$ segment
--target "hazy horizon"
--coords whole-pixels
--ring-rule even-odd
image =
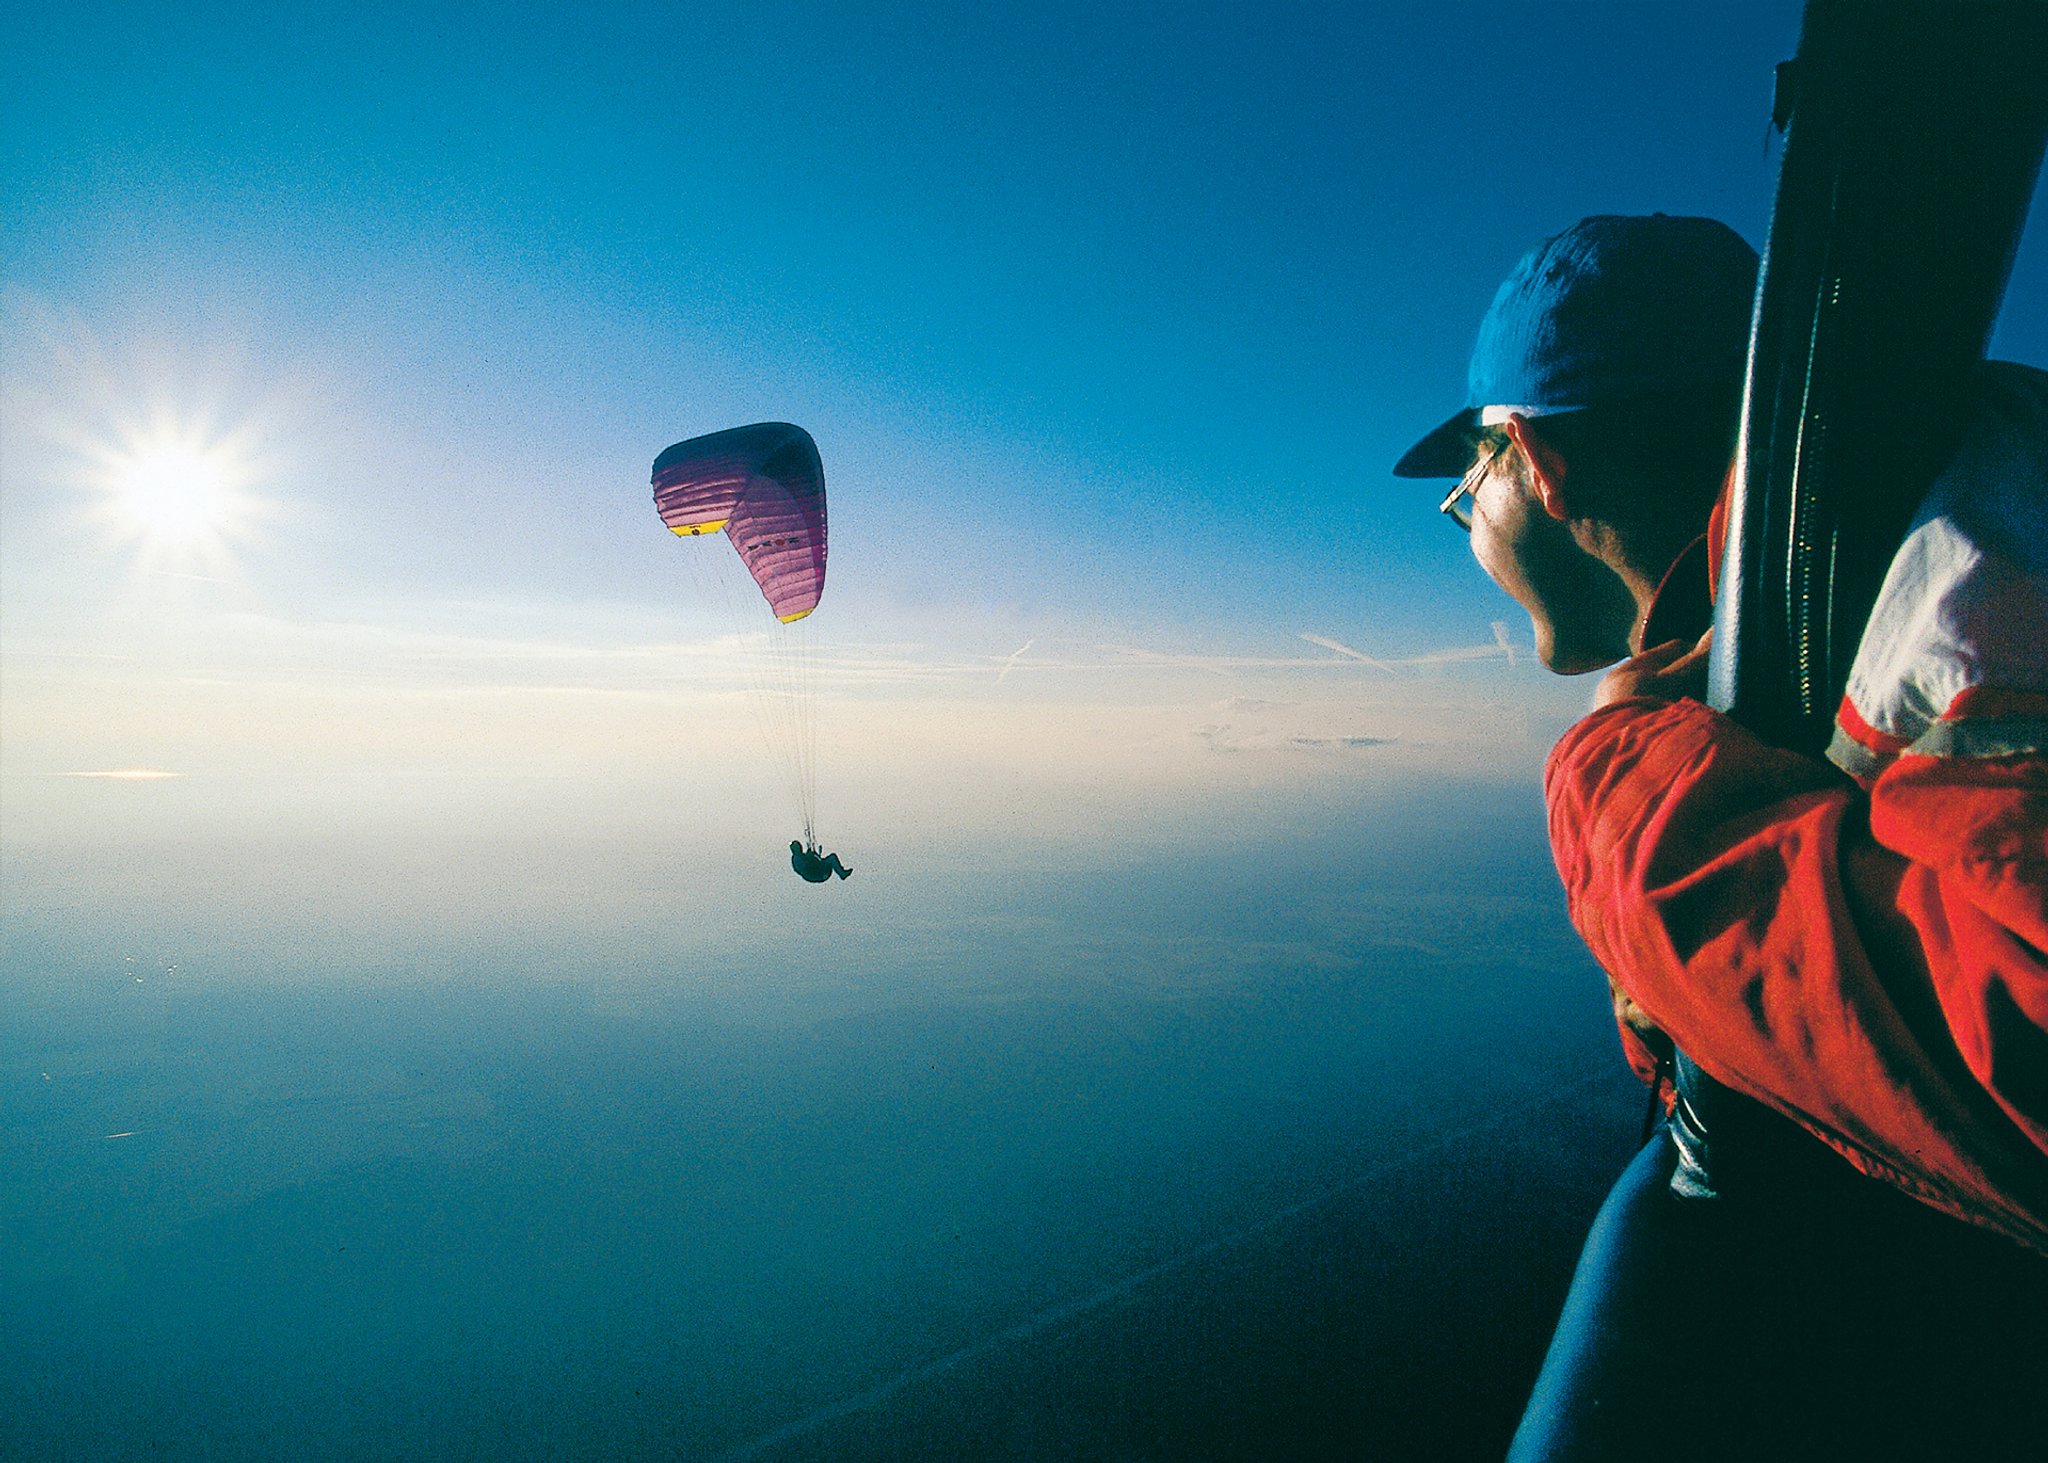
[[[0,948],[9,1021],[0,1222],[10,1235],[0,1324],[22,1364],[8,1373],[8,1428],[22,1452],[55,1457],[835,1457],[950,1456],[1185,1456],[1219,1431],[1310,1453],[1369,1443],[1379,1457],[1479,1456],[1513,1417],[1585,1216],[1634,1133],[1636,1090],[1615,1059],[1598,983],[1545,882],[1536,810],[1515,798],[1395,848],[1374,827],[1317,842],[1156,854],[1088,877],[981,866],[896,889],[886,868],[822,891],[795,884],[790,928],[721,964],[683,927],[611,944],[549,917],[455,941],[271,956],[144,943],[147,924],[74,925]]]

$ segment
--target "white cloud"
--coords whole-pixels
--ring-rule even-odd
[[[1192,737],[1213,752],[1224,754],[1269,753],[1302,753],[1326,755],[1344,755],[1397,744],[1398,738],[1383,736],[1292,733],[1266,725],[1247,726],[1229,723],[1212,723],[1194,728]]]

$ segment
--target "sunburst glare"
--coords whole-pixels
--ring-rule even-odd
[[[0,403],[11,427],[6,476],[14,493],[45,489],[57,522],[80,534],[79,551],[103,563],[112,549],[137,573],[136,585],[169,578],[239,580],[238,568],[287,509],[282,492],[292,465],[284,444],[303,438],[305,394],[295,376],[254,360],[249,347],[152,322],[128,321],[110,335],[82,316],[23,292],[0,294]]]
[[[120,480],[122,506],[145,534],[175,541],[188,541],[213,532],[228,497],[223,467],[211,454],[182,443],[168,443],[144,451],[129,463]]]
[[[226,567],[235,549],[244,545],[264,513],[256,445],[249,429],[223,432],[204,422],[181,421],[163,413],[142,429],[123,433],[116,442],[99,445],[91,455],[97,459],[95,478],[104,492],[101,518],[115,533],[138,544],[146,559],[200,560],[216,570]]]

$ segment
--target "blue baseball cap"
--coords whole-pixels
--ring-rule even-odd
[[[1500,287],[1481,324],[1469,366],[1466,407],[1411,447],[1393,469],[1398,477],[1458,477],[1470,465],[1472,437],[1481,427],[1500,424],[1511,411],[1531,418],[1657,395],[1680,395],[1696,389],[1733,390],[1745,368],[1758,268],[1757,252],[1728,226],[1707,218],[1654,215],[1589,217],[1531,249]]]

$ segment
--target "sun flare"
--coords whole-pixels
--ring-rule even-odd
[[[136,546],[146,562],[161,569],[167,564],[224,571],[268,512],[256,486],[262,475],[255,436],[248,428],[221,433],[202,422],[176,420],[165,412],[141,429],[122,433],[95,450],[100,518],[106,529]]]
[[[177,441],[153,444],[137,452],[122,469],[118,483],[120,504],[134,528],[151,537],[184,543],[216,533],[229,501],[228,471],[218,455]]]

